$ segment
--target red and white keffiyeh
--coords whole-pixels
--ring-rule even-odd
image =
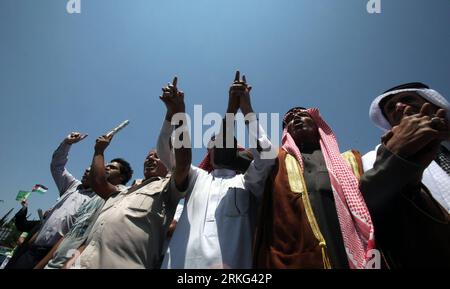
[[[335,135],[331,129],[320,116],[318,109],[313,108],[306,110],[315,122],[318,128],[320,136],[320,145],[325,161],[328,170],[341,230],[350,268],[355,269],[364,269],[371,256],[370,250],[375,249],[374,229],[369,212],[359,188],[358,180],[354,175],[351,169],[341,155]],[[282,148],[297,159],[302,169],[304,169],[301,153],[290,134],[287,131],[287,127],[283,130],[282,143]]]

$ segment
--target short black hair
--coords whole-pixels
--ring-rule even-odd
[[[125,177],[123,181],[122,180],[122,185],[126,185],[131,178],[132,178],[133,172],[133,171],[130,165],[127,161],[122,158],[116,158],[111,160],[111,164],[112,162],[116,162],[120,164],[120,173]]]

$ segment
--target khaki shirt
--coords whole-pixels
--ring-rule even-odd
[[[165,178],[147,180],[138,185],[113,196],[108,199],[94,225],[86,242],[87,246],[80,256],[75,265],[84,268],[158,268],[160,262],[167,229],[171,222],[178,202],[183,195],[174,189],[175,185],[170,177]]]

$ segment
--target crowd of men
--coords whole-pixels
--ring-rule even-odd
[[[375,149],[362,156],[356,149],[341,153],[335,134],[316,108],[293,107],[284,115],[281,148],[275,148],[254,113],[250,97],[251,86],[237,73],[230,89],[226,113],[234,115],[240,110],[245,115],[249,133],[257,142],[254,148],[246,149],[239,146],[234,135],[234,122],[223,121],[220,132],[210,140],[206,156],[199,166],[193,166],[189,132],[186,127],[184,93],[178,89],[177,78],[164,88],[160,98],[166,107],[166,114],[156,145],[143,160],[144,179],[135,181],[127,186],[134,173],[129,163],[120,157],[105,164],[104,152],[112,142],[112,135],[101,136],[96,141],[93,158],[79,181],[66,168],[70,148],[86,136],[77,132],[70,133],[53,153],[51,172],[61,196],[39,226],[20,226],[32,232],[5,268],[41,269],[86,268],[90,269],[101,268],[251,269],[304,268],[377,268],[450,267],[450,103],[440,94],[423,83],[409,83],[392,88],[375,98],[370,108],[370,119],[385,132]],[[16,219],[22,222],[26,211],[21,210]],[[174,114],[182,117],[180,122],[172,123]],[[172,134],[175,130],[181,132],[175,140]],[[266,157],[270,151],[275,157]],[[232,138],[232,145],[225,141]]]

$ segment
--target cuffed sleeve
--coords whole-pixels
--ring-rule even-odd
[[[249,167],[244,175],[244,182],[246,189],[247,189],[258,198],[262,198],[266,179],[268,175],[275,163],[277,152],[270,141],[266,133],[259,123],[255,116],[248,121],[250,139],[256,139],[258,144],[259,149],[255,148],[251,149],[254,158]]]
[[[62,195],[71,187],[79,185],[81,183],[76,179],[75,179],[71,173],[67,170],[65,166],[68,160],[68,155],[71,145],[62,142],[58,148],[57,148],[53,154],[51,163],[50,167],[53,178],[57,187],[59,191],[60,195]]]
[[[173,171],[175,167],[175,160],[174,153],[172,149],[171,140],[171,136],[173,128],[169,121],[164,120],[160,133],[158,137],[157,146],[157,154],[159,158],[169,171]]]

